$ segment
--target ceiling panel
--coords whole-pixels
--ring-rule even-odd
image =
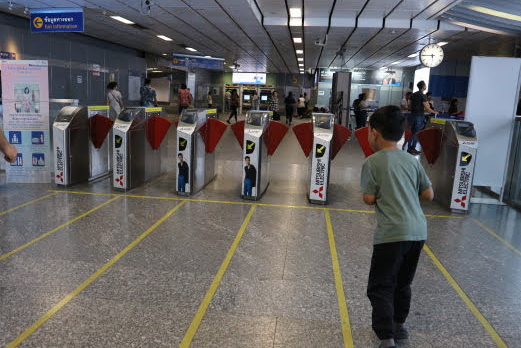
[[[439,0],[436,2],[428,7],[417,16],[417,18],[422,19],[426,19],[435,18],[439,15],[448,10],[463,0]]]
[[[360,16],[362,18],[382,18],[386,16],[399,4],[401,0],[388,0],[384,1],[378,0],[371,0],[364,9]]]

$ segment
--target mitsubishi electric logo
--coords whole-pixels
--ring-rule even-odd
[[[255,143],[249,140],[247,140],[246,145],[246,154],[252,154],[254,152],[255,148]]]

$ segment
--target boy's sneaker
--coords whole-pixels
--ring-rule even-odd
[[[409,338],[408,331],[404,324],[399,324],[393,323],[393,335],[395,340],[405,340]]]

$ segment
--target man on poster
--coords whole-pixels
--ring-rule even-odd
[[[2,128],[0,126],[0,149],[4,155],[4,158],[7,162],[12,163],[16,161],[18,151],[17,150],[13,145],[9,143],[5,136]]]
[[[244,168],[245,172],[244,187],[244,193],[243,191],[244,196],[251,196],[252,194],[252,190],[256,185],[256,169],[254,165],[250,164],[250,157],[246,155],[245,160],[246,165]]]

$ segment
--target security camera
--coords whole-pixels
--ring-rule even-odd
[[[327,42],[327,35],[325,35],[324,40],[322,40],[319,38],[316,39],[314,43],[317,46],[326,46]]]

